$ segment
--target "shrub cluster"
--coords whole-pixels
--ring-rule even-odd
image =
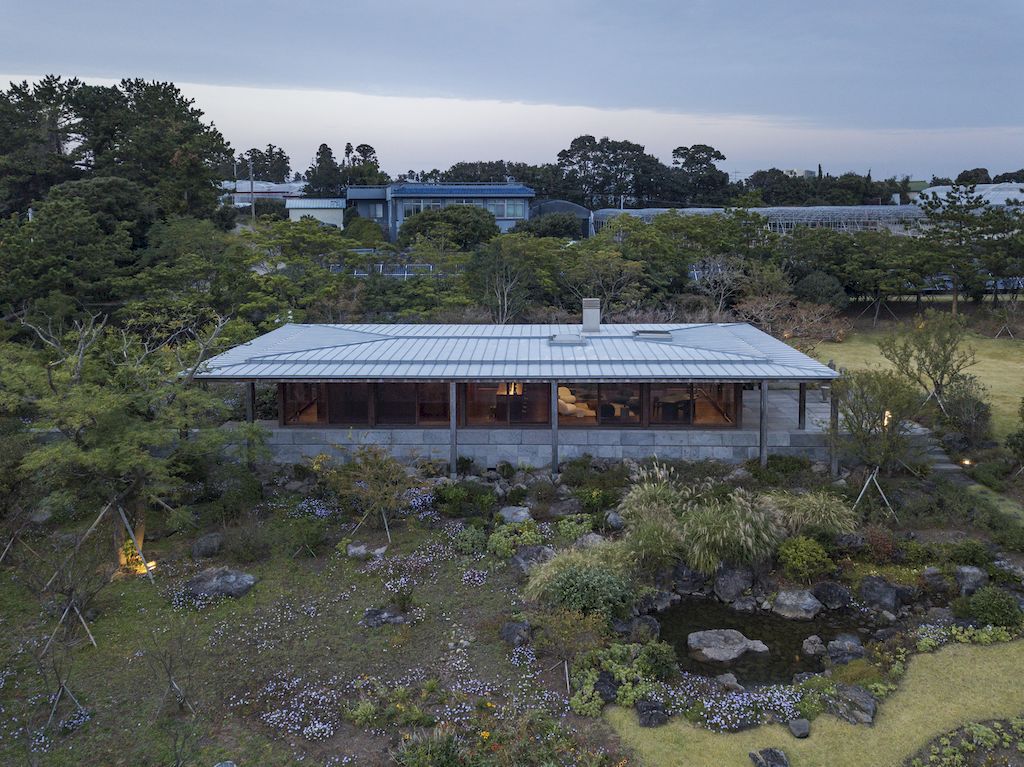
[[[544,540],[535,522],[527,521],[528,522],[506,524],[499,526],[489,537],[487,543],[487,551],[496,557],[507,559],[513,556],[519,547],[538,545]]]
[[[955,600],[952,606],[954,613],[957,617],[973,619],[984,625],[1007,627],[1015,627],[1021,624],[1022,614],[1016,598],[1011,594],[995,586],[985,586],[969,597],[962,597]]]
[[[800,581],[809,582],[829,574],[835,569],[835,564],[829,557],[823,546],[815,540],[802,536],[784,540],[779,549],[779,560],[782,565],[787,576]]]
[[[458,518],[480,516],[489,516],[496,506],[497,500],[493,492],[484,483],[473,481],[462,481],[455,483],[445,483],[438,486],[435,490],[435,504],[438,511],[441,515],[451,518]]]

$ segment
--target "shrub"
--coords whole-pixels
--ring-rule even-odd
[[[325,520],[313,517],[288,518],[285,533],[285,541],[289,556],[315,556],[325,542],[326,524]]]
[[[463,456],[459,456],[456,461],[456,466],[457,474],[464,476],[477,473],[477,468],[474,460],[471,458]]]
[[[549,561],[540,564],[531,570],[530,576],[524,590],[525,595],[531,600],[540,600],[542,596],[550,587],[551,582],[564,570],[590,566],[596,566],[608,570],[624,577],[628,575],[633,565],[630,552],[622,541],[607,541],[601,544],[584,549],[568,549],[561,551]]]
[[[992,561],[992,557],[987,547],[981,541],[974,539],[966,539],[949,545],[946,550],[947,559],[952,563],[959,565],[968,565],[980,567],[985,567]]]
[[[677,513],[684,502],[684,498],[678,486],[670,481],[655,481],[647,480],[634,484],[625,495],[617,509],[627,523],[637,516],[649,513],[653,509],[663,510],[668,512]]]
[[[487,543],[488,552],[500,558],[510,558],[521,547],[541,544],[543,539],[535,522],[530,521],[519,523],[505,524],[498,527],[489,537]]]
[[[271,538],[266,528],[255,519],[251,519],[238,527],[228,531],[226,538],[225,547],[227,554],[238,563],[247,564],[265,560],[270,556],[272,548]]]
[[[516,472],[516,467],[514,466],[508,461],[498,461],[496,467],[496,471],[501,478],[507,481],[512,479]]]
[[[391,754],[394,763],[400,767],[461,767],[468,764],[466,749],[454,732],[446,728],[438,728],[427,734],[416,733],[409,739],[402,742],[398,749]]]
[[[960,374],[947,385],[943,397],[944,410],[943,425],[949,430],[963,434],[969,445],[976,446],[990,436],[991,426],[991,406],[987,403],[988,389],[972,375]]]
[[[577,611],[559,609],[546,611],[531,612],[526,617],[535,630],[533,643],[537,650],[564,660],[570,660],[579,654],[597,649],[601,647],[608,628],[606,619],[600,613],[587,615]]]
[[[815,540],[801,536],[784,540],[779,549],[779,559],[786,573],[790,577],[801,581],[808,582],[831,573],[835,568],[835,564],[828,556],[824,548]]]
[[[916,390],[899,373],[889,370],[861,370],[848,372],[844,377],[834,382],[833,395],[837,399],[843,430],[834,438],[859,462],[870,467],[879,467],[888,472],[911,460],[910,428],[912,420],[919,410],[921,398]]]
[[[776,455],[769,455],[767,465],[762,467],[757,460],[748,461],[746,467],[761,484],[774,486],[790,484],[791,480],[810,469],[810,459],[798,456]]]
[[[775,515],[769,506],[743,490],[734,490],[723,500],[712,498],[693,504],[683,513],[681,524],[683,557],[690,567],[709,575],[715,572],[723,562],[738,564],[755,564],[771,556],[779,543],[782,532]]]
[[[464,481],[456,483],[445,483],[438,486],[434,491],[436,509],[445,517],[456,518],[474,516],[489,515],[497,504],[497,500],[493,492],[485,485],[479,482],[471,481]]]
[[[565,541],[574,541],[583,535],[593,530],[593,517],[586,514],[579,514],[566,517],[559,519],[555,524],[555,530],[557,537]]]
[[[471,526],[466,526],[454,536],[453,543],[457,551],[462,554],[469,555],[480,553],[486,550],[488,541],[488,537],[485,531],[479,527]]]
[[[857,515],[850,505],[829,491],[818,490],[799,494],[777,492],[768,494],[768,499],[778,508],[782,523],[791,535],[816,534],[834,535],[851,532],[856,528]]]
[[[515,506],[522,505],[528,496],[528,489],[521,486],[515,486],[510,489],[507,494],[505,500],[508,505],[513,505]]]
[[[995,586],[984,586],[965,600],[959,599],[954,602],[954,610],[958,617],[967,617],[976,620],[983,625],[1014,627],[1020,625],[1022,614],[1016,598],[1011,594]]]
[[[899,553],[899,548],[892,532],[885,528],[875,525],[866,527],[864,533],[868,551],[868,555],[872,562],[879,564],[889,564],[895,561]]]
[[[409,508],[409,491],[420,484],[408,474],[405,467],[398,460],[378,446],[364,446],[355,450],[348,462],[339,464],[326,454],[318,455],[313,461],[312,466],[320,481],[335,494],[342,506],[351,506],[371,525],[380,525]]]
[[[551,606],[587,614],[597,614],[609,618],[621,616],[633,601],[632,587],[627,579],[609,570],[596,566],[583,566],[565,569],[554,578],[543,597],[544,601]]]
[[[612,507],[617,503],[619,496],[619,492],[599,487],[582,487],[574,491],[574,495],[579,499],[584,510],[589,513],[598,513]]]
[[[665,508],[652,507],[645,511],[633,510],[627,524],[627,534],[624,541],[637,565],[643,570],[650,573],[656,572],[675,563],[680,557],[684,549],[682,527],[678,519]]]

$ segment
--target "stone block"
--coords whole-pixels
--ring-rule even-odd
[[[538,429],[531,429],[527,430],[522,430],[521,445],[551,445],[552,435],[551,430]],[[559,442],[561,442],[563,434],[560,430],[559,435]]]
[[[596,429],[588,432],[588,444],[592,446],[617,446],[621,444],[621,433],[615,430],[603,429]]]
[[[522,443],[522,430],[514,429],[498,429],[489,432],[489,444],[494,445],[518,445]]]
[[[457,431],[457,442],[461,445],[485,445],[489,444],[489,434],[487,430],[481,429],[466,429]]]
[[[624,447],[631,446],[653,446],[655,443],[655,437],[653,431],[643,430],[631,430],[625,431],[621,434],[620,444]]]

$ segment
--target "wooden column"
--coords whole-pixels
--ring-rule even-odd
[[[806,383],[799,383],[798,406],[798,430],[806,430]]]
[[[255,421],[255,400],[256,396],[255,389],[255,382],[247,382],[246,387],[245,403],[246,407],[246,420],[251,423]]]
[[[449,383],[449,397],[450,419],[449,427],[450,441],[450,475],[452,479],[456,479],[457,473],[458,447],[457,438],[457,386],[455,382]]]
[[[551,474],[554,475],[558,473],[559,459],[558,429],[558,381],[552,381],[550,385],[550,390],[551,394],[550,403],[551,435]]]
[[[760,381],[760,404],[759,427],[759,462],[762,467],[767,466],[768,454],[768,381]]]

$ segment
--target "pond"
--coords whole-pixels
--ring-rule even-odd
[[[843,633],[857,634],[865,643],[871,630],[861,624],[863,619],[855,610],[824,610],[812,621],[789,620],[767,612],[741,613],[715,600],[686,599],[657,616],[661,625],[661,639],[673,645],[676,649],[681,668],[685,671],[713,676],[728,672],[735,674],[740,684],[789,683],[795,673],[822,671],[823,659],[807,657],[801,653],[802,642],[811,635],[817,634],[825,644]],[[697,661],[688,655],[687,637],[690,633],[711,629],[736,629],[750,639],[763,641],[769,647],[770,653],[758,655],[748,652],[734,663],[720,664]]]

